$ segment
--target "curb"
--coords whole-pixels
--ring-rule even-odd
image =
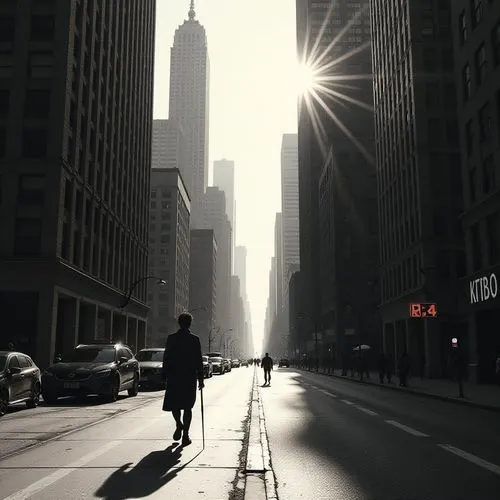
[[[249,442],[246,462],[244,471],[245,477],[245,485],[244,500],[278,500],[275,479],[271,466],[269,447],[265,425],[265,418],[257,380],[257,372],[254,372],[254,377],[251,406],[249,430]]]
[[[313,374],[321,375],[328,377],[336,378],[350,382],[386,389],[425,398],[439,400],[448,402],[464,406],[481,409],[496,413],[500,413],[500,407],[485,404],[472,401],[466,399],[462,399],[445,396],[440,395],[409,388],[402,388],[394,386],[363,381],[358,379],[336,375],[331,375],[324,373],[311,371],[298,368],[296,369]]]

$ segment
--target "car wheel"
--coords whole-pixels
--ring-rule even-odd
[[[8,394],[5,390],[0,393],[0,417],[6,414],[8,407]]]
[[[120,386],[120,379],[116,376],[111,383],[110,391],[107,395],[107,399],[111,402],[116,402],[118,398]]]
[[[40,401],[40,394],[41,390],[40,385],[37,381],[33,386],[31,392],[30,399],[27,400],[26,403],[27,408],[34,408],[38,406]]]
[[[128,390],[128,394],[130,397],[134,397],[138,395],[139,389],[139,378],[136,374],[134,377],[134,380],[132,388]]]

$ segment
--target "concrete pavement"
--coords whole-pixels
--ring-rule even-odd
[[[474,408],[462,407],[441,401],[416,398],[398,391],[390,391],[292,369],[274,369],[271,387],[260,388],[271,455],[271,463],[277,482],[277,491],[279,499],[385,499],[423,499],[450,500],[466,499],[497,500],[500,489],[500,434],[498,430],[498,416],[490,412]],[[263,383],[262,370],[258,380]]]
[[[201,498],[214,500],[242,498],[245,483],[243,472],[245,458],[244,441],[253,377],[253,369],[239,368],[226,375],[207,380],[204,392],[206,447],[202,450],[199,396],[195,407],[191,435],[193,442],[188,448],[173,446],[172,436],[174,429],[172,416],[161,411],[162,393],[142,393],[136,398],[124,399],[112,404],[85,406],[65,406],[49,407],[9,414],[1,420],[2,446],[5,436],[21,445],[29,444],[46,436],[48,441],[4,459],[0,460],[0,498],[10,500],[33,498],[39,500],[65,500],[99,498],[114,500],[133,498]],[[16,445],[12,444],[2,450],[7,453]],[[98,422],[101,417],[113,417]],[[79,431],[78,426],[88,426]]]

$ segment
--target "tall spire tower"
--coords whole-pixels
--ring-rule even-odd
[[[209,64],[206,33],[204,27],[195,19],[194,0],[191,0],[187,20],[176,29],[171,55],[169,109],[169,118],[180,127],[185,138],[185,151],[183,164],[179,166],[191,200],[191,229],[197,229],[203,228],[203,198],[208,181],[208,137],[209,115]]]
[[[195,19],[196,15],[194,8],[194,0],[191,0],[190,5],[190,9],[188,13],[188,17],[191,21]]]

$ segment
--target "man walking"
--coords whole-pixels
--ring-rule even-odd
[[[167,381],[163,405],[163,411],[171,411],[176,423],[176,429],[173,436],[174,441],[179,441],[182,435],[182,445],[186,446],[192,443],[189,435],[189,431],[192,418],[192,412],[196,399],[196,384],[198,380],[199,390],[204,388],[203,365],[201,346],[199,337],[191,333],[190,329],[193,317],[188,313],[183,313],[178,317],[179,330],[167,337],[163,361],[163,379]],[[181,421],[181,410],[183,414]]]
[[[267,352],[265,356],[262,360],[261,364],[264,371],[265,383],[264,385],[270,385],[271,377],[271,371],[273,368],[273,364],[274,364],[272,359]]]

